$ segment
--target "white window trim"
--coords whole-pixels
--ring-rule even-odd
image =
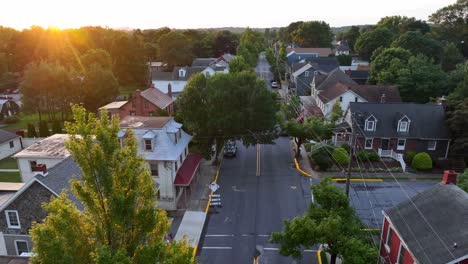
[[[405,121],[401,121],[400,120],[399,125],[398,131],[401,132],[407,132],[408,130],[408,126],[409,122]],[[405,124],[404,129],[403,128],[402,124]]]
[[[404,248],[403,243],[400,243],[399,249],[398,251],[396,263],[398,263],[396,264],[400,263],[400,255],[403,248]],[[404,257],[405,256],[401,257],[404,258]]]
[[[364,145],[365,149],[369,149],[367,150],[372,149],[373,149],[373,138],[365,138],[365,143],[364,141],[365,144]],[[367,140],[371,139],[369,140],[371,140],[371,147],[367,147],[367,143],[366,145]]]
[[[437,146],[437,141],[435,140],[431,140],[429,141],[428,142],[428,148],[426,149],[431,150],[436,150]],[[435,142],[434,147],[432,148],[430,148],[429,143],[430,142]]]
[[[18,211],[16,210],[5,210],[5,213],[7,221],[8,228],[19,229],[21,229],[20,219],[19,218]],[[9,215],[8,213],[10,212],[14,212],[16,215],[17,221],[18,219],[18,224],[17,226],[11,225]]]
[[[406,144],[406,139],[397,139],[397,150],[405,150]],[[399,144],[398,144],[400,140],[403,140],[404,142],[403,146],[399,146]]]
[[[375,121],[366,121],[366,128],[365,126],[366,131],[375,131]],[[372,124],[371,129],[369,129],[369,124]]]
[[[18,242],[25,242],[26,244],[28,252],[31,252],[29,246],[28,241],[24,240],[14,240],[15,249],[16,253],[19,256],[20,255],[18,250],[17,243]]]
[[[305,71],[305,77],[308,77],[309,75],[309,71]]]
[[[152,139],[144,139],[143,141],[144,147],[144,151],[153,151],[153,141]],[[147,149],[146,146],[147,145],[146,142],[148,140],[151,142],[151,149]]]
[[[387,233],[385,243],[384,245],[388,253],[390,253],[391,246],[390,248],[391,241],[391,238],[389,237],[391,229],[391,227],[389,224],[387,231]]]

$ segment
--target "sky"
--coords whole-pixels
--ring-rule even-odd
[[[83,26],[107,26],[113,28],[125,27],[142,29],[163,27],[178,28],[250,27],[281,27],[295,21],[324,20],[333,27],[352,25],[375,24],[381,17],[395,15],[407,16],[427,20],[428,16],[439,9],[455,2],[455,0],[330,0],[295,0],[291,1],[265,0],[122,0],[18,0],[10,1],[6,0],[1,2],[0,13],[0,25],[21,29],[28,28],[32,25],[38,25],[44,27],[53,26],[61,28],[77,28]]]

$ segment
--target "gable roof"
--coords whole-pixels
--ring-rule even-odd
[[[127,101],[115,101],[117,102],[112,102],[99,108],[99,110],[104,109],[119,109],[124,105],[129,102]]]
[[[445,111],[443,106],[434,104],[397,103],[359,103],[351,102],[349,108],[353,116],[352,120],[353,126],[357,134],[369,137],[385,137],[394,138],[401,137],[427,139],[450,139],[448,130],[445,124]],[[398,120],[405,115],[412,121],[408,132],[397,132]],[[378,120],[375,131],[364,131],[365,119],[372,114]]]
[[[410,251],[419,263],[454,263],[468,258],[468,194],[457,186],[452,184],[446,184],[440,183],[385,212],[393,226]],[[457,247],[452,246],[456,243]]]
[[[55,134],[53,135],[34,143],[25,149],[12,156],[15,158],[21,158],[25,157],[38,158],[65,158],[71,155],[65,147],[65,141],[69,138],[69,134]]]
[[[390,103],[395,102],[400,102],[402,101],[400,96],[398,87],[390,85],[350,85],[350,89],[360,96],[364,98],[367,102],[374,102],[378,103],[381,102],[382,96],[385,95],[385,101]]]
[[[291,67],[292,71],[292,73],[294,73],[309,63],[303,62],[299,62],[297,63],[293,63]]]
[[[318,94],[319,99],[325,104],[341,95],[350,90],[348,86],[339,82],[333,86],[323,91]]]
[[[173,78],[173,72],[154,71],[153,71],[151,73],[152,80],[172,80]]]
[[[174,100],[169,96],[158,89],[156,88],[149,88],[141,92],[141,96],[155,105],[161,109],[164,109],[174,102]]]
[[[295,53],[300,54],[306,54],[310,53],[310,54],[314,53],[318,53],[321,57],[326,57],[333,52],[331,48],[286,48],[286,53],[289,54],[294,51]]]
[[[368,79],[369,75],[369,71],[367,70],[350,70],[349,72],[349,76],[353,79]]]
[[[358,84],[354,81],[346,74],[338,68],[336,68],[328,74],[324,80],[317,86],[317,82],[316,85],[316,89],[322,91],[326,90],[331,87],[332,87],[339,81],[344,84],[352,85],[356,85]]]
[[[192,63],[192,66],[202,66],[207,67],[217,60],[217,58],[195,58]]]
[[[2,144],[6,142],[8,142],[16,138],[20,137],[20,136],[5,130],[0,129],[0,144]]]
[[[201,72],[207,68],[209,66],[182,66],[184,67],[177,66],[179,67],[174,67],[172,72],[153,72],[152,75],[152,80],[155,81],[186,81],[194,74]],[[183,68],[186,72],[185,76],[179,76],[179,70]]]

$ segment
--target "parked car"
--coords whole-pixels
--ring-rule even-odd
[[[224,156],[231,157],[235,157],[237,153],[237,147],[235,142],[230,140],[228,140],[225,145],[224,148]]]
[[[275,81],[271,83],[271,87],[274,88],[279,88],[279,83]]]

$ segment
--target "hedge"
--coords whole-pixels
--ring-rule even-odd
[[[332,153],[332,156],[336,162],[340,165],[345,165],[349,163],[350,158],[348,153],[344,148],[338,147],[340,148],[335,148]]]
[[[432,169],[432,160],[429,154],[425,152],[421,152],[421,153],[416,154],[413,159],[411,165],[414,169],[421,170],[427,170]]]

